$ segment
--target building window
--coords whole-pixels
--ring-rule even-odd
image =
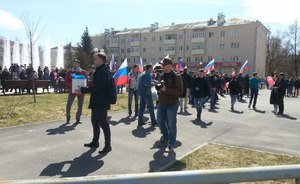
[[[214,49],[213,45],[211,44],[209,44],[208,47],[208,51],[213,51]]]
[[[208,56],[208,60],[206,60],[210,62],[213,58],[212,56]]]
[[[184,50],[183,49],[183,46],[179,46],[178,49],[180,51]]]
[[[131,47],[130,50],[132,52],[140,52],[140,47]]]
[[[237,29],[233,30],[231,30],[231,36],[235,37],[240,36],[240,34],[241,30]]]
[[[162,36],[160,36],[160,41],[163,41],[164,39],[164,37]]]
[[[193,38],[201,38],[205,36],[204,31],[194,31],[193,34]]]
[[[225,37],[225,31],[221,31],[221,33],[220,37]]]
[[[162,50],[162,48],[160,46],[159,49],[160,53]]]
[[[189,50],[189,45],[187,45],[186,48],[186,50]]]
[[[174,34],[172,35],[165,35],[165,40],[171,40],[176,39],[176,35]]]
[[[147,42],[147,37],[144,37],[144,42]]]
[[[203,61],[203,57],[202,56],[200,57],[195,57],[194,61],[197,62],[202,62]]]
[[[214,32],[209,32],[209,38],[212,38],[214,36]]]
[[[128,48],[127,51],[127,53],[130,53],[130,48]]]
[[[195,50],[200,50],[204,49],[204,43],[196,43],[198,44],[193,44],[193,45],[192,49]]]
[[[119,48],[117,47],[110,47],[109,50],[110,53],[119,53]]]
[[[124,53],[124,49],[121,49],[121,53]]]
[[[121,44],[124,44],[125,42],[125,40],[123,39],[121,39]]]
[[[165,51],[175,51],[175,45],[166,45],[165,47]]]
[[[140,41],[140,37],[134,36],[131,38],[131,42],[139,42]]]
[[[231,43],[231,48],[234,49],[239,49],[240,45],[239,43]]]
[[[225,46],[225,43],[221,43],[219,48],[220,50],[224,50]]]
[[[146,52],[146,48],[143,48],[143,52]]]
[[[152,42],[155,41],[155,36],[152,37]]]
[[[187,62],[190,62],[190,57],[187,57]]]
[[[183,39],[183,35],[181,33],[179,36],[179,39]]]
[[[237,56],[231,56],[230,59],[230,61],[239,61],[239,57]]]

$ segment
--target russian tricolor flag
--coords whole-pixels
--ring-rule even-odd
[[[213,58],[212,61],[211,61],[204,67],[204,71],[207,73],[210,72],[210,71],[215,69],[214,64],[215,64],[215,60]]]
[[[143,61],[141,57],[140,59],[139,68],[139,72],[142,73],[143,71]]]
[[[249,68],[248,64],[248,60],[246,60],[244,64],[242,66],[240,70],[241,75],[242,74],[248,70]]]
[[[179,57],[178,60],[178,62],[176,66],[178,72],[182,71],[183,69],[183,61],[182,57]]]
[[[128,70],[127,57],[123,62],[120,67],[117,71],[113,77],[115,81],[115,83],[118,87],[119,86],[127,84],[129,79],[128,78]]]

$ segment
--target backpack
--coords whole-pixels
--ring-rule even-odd
[[[115,81],[110,71],[108,69],[107,71],[109,78],[108,90],[108,94],[109,104],[116,104],[117,100],[117,95]]]

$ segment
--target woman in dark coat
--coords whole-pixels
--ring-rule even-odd
[[[278,102],[278,81],[279,79],[277,75],[275,75],[274,78],[275,83],[274,84],[272,88],[271,94],[270,97],[270,104],[273,104],[274,108],[274,110],[272,111],[275,115],[277,112],[279,100]]]

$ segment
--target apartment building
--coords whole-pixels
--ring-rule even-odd
[[[224,14],[219,14],[216,20],[212,19],[207,21],[177,24],[173,23],[167,26],[161,26],[157,23],[152,24],[148,27],[131,29],[116,30],[112,28],[107,30],[103,33],[92,36],[92,40],[94,47],[103,48],[107,51],[110,57],[114,55],[118,67],[126,57],[130,66],[138,63],[141,57],[144,63],[150,63],[154,64],[159,61],[168,54],[176,62],[182,58],[185,66],[192,71],[197,71],[213,59],[215,59],[215,68],[220,73],[226,73],[230,74],[234,70],[238,71],[245,61],[248,60],[249,66],[248,74],[256,71],[261,77],[265,76],[265,65],[267,37],[268,30],[260,21],[252,21],[235,18],[225,19]]]

